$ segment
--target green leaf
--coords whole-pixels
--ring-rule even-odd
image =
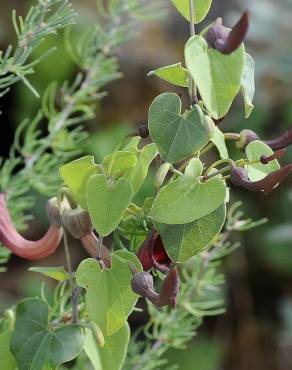
[[[280,166],[277,160],[273,160],[267,164],[255,163],[257,164],[247,165],[246,168],[249,177],[251,181],[257,181],[262,179],[270,173],[280,169]],[[267,145],[263,141],[255,140],[247,145],[246,150],[247,159],[250,161],[258,161],[262,155],[270,156],[274,153],[272,149]]]
[[[95,228],[100,235],[105,236],[109,235],[117,226],[121,220],[125,210],[126,210],[130,203],[133,195],[133,189],[131,184],[126,180],[122,178],[115,182],[115,183],[108,181],[104,175],[96,175],[91,177],[87,184],[87,199],[88,209],[90,216]]]
[[[204,115],[200,107],[197,104],[192,110],[188,111],[181,115],[181,101],[178,95],[171,93],[165,93],[158,96],[153,102],[150,107],[149,114],[149,128],[151,137],[156,144],[159,152],[166,162],[175,163],[180,161],[198,151],[208,143],[209,139],[209,129]]]
[[[216,210],[205,216],[196,220],[196,221],[183,225],[170,225],[155,223],[155,225],[162,239],[165,248],[170,258],[176,262],[182,262],[194,256],[203,250],[214,238],[221,230],[224,224],[226,216],[226,207],[224,203],[216,209]]]
[[[134,195],[138,192],[142,185],[146,177],[151,163],[158,153],[156,145],[153,143],[144,146],[140,151],[137,146],[132,149],[135,153],[137,157],[137,163],[135,167],[127,172],[123,177],[130,182],[133,187]]]
[[[196,24],[199,23],[205,18],[209,11],[212,3],[212,0],[193,0],[194,2],[195,15],[194,20]],[[182,14],[187,20],[188,21],[190,21],[190,7],[189,0],[171,0],[171,1],[177,9],[181,15]]]
[[[1,368],[7,370],[15,370],[17,366],[16,367],[16,362],[10,350],[11,331],[4,331],[6,332],[0,334],[0,354]]]
[[[175,85],[183,87],[188,87],[188,72],[186,68],[182,67],[181,63],[177,63],[175,64],[163,67],[160,68],[155,70],[148,73],[148,76],[155,75],[168,82]]]
[[[131,313],[136,303],[138,296],[132,291],[131,286],[132,273],[130,268],[130,264],[134,265],[138,271],[142,271],[142,267],[137,257],[133,254],[127,251],[117,251],[112,254],[112,268],[105,270],[102,269],[97,261],[93,259],[87,259],[81,262],[76,273],[77,283],[87,290],[86,299],[86,306],[89,318],[99,326],[105,336],[111,336],[124,326],[130,313]]]
[[[100,169],[98,167],[94,162],[94,156],[86,156],[79,159],[73,161],[67,164],[62,166],[59,171],[60,175],[71,190],[77,201],[82,208],[87,209],[86,196],[86,184],[90,177],[93,175],[100,173]]]
[[[103,348],[98,347],[94,338],[91,331],[87,329],[86,332],[86,338],[85,342],[84,349],[90,360],[95,370],[120,370],[125,360],[127,350],[130,338],[130,328],[127,322],[121,329],[114,334],[109,337],[105,337],[105,344]]]
[[[112,153],[105,157],[102,164],[105,169],[108,176],[109,177],[115,177],[117,178],[124,174],[126,171],[136,166],[137,162],[137,158],[135,154],[129,151],[117,151]]]
[[[185,58],[187,67],[197,86],[205,106],[213,118],[218,119],[224,117],[228,111],[235,97],[240,90],[243,74],[245,58],[244,46],[239,47],[236,51],[229,55],[225,55],[214,49],[208,49],[207,41],[201,36],[194,36],[188,40],[185,49]]]
[[[226,146],[225,139],[223,132],[216,126],[211,118],[212,117],[207,116],[206,119],[208,120],[209,124],[212,128],[213,135],[210,140],[212,141],[218,150],[221,158],[224,159],[228,159],[229,157],[228,151]]]
[[[154,200],[150,215],[156,222],[173,225],[189,223],[207,215],[224,203],[226,196],[226,186],[224,181],[220,177],[215,177],[203,183],[199,181],[198,172],[198,163],[192,161],[190,165],[186,170],[185,174],[178,179],[170,183],[161,189]],[[194,167],[192,171],[190,170]]]
[[[255,94],[255,63],[252,57],[247,53],[245,53],[245,60],[244,71],[242,79],[241,88],[243,95],[244,99],[245,111],[245,115],[247,119],[250,115],[254,107],[253,103],[253,99]]]
[[[84,337],[82,329],[79,325],[69,325],[54,329],[48,324],[49,307],[46,302],[38,298],[30,298],[22,301],[17,305],[15,329],[14,329],[11,340],[11,350],[15,357],[17,362],[18,370],[49,369],[55,369],[64,363],[72,360],[77,357],[84,345]]]
[[[29,271],[40,273],[44,275],[54,279],[58,281],[65,281],[69,279],[70,277],[67,271],[66,272],[63,266],[60,267],[33,267],[29,268]]]

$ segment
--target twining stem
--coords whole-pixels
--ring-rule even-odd
[[[189,71],[189,78],[188,76],[189,82],[189,88],[190,104],[191,106],[195,103],[197,102],[197,90],[196,85]],[[190,35],[191,37],[195,35],[195,0],[189,0],[190,20]]]
[[[72,265],[71,256],[68,243],[67,233],[65,228],[63,228],[63,237],[65,253],[67,266],[68,271],[69,275],[69,283],[72,294],[73,294],[74,288],[74,282],[72,269]]]

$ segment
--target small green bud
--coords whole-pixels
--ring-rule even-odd
[[[163,183],[168,173],[170,168],[171,168],[171,164],[169,163],[165,163],[161,165],[156,174],[155,177],[154,183],[157,188],[159,188]]]

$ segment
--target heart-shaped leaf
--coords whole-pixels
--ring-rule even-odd
[[[243,93],[245,109],[245,115],[247,119],[250,115],[254,107],[253,103],[253,99],[255,94],[255,63],[252,57],[247,53],[245,53],[245,60],[244,71],[241,86],[242,93]]]
[[[137,257],[133,254],[127,251],[118,251],[112,254],[112,268],[103,271],[98,262],[93,259],[85,259],[79,266],[76,274],[77,282],[79,285],[87,290],[86,299],[86,306],[89,318],[99,326],[105,336],[111,336],[123,327],[129,315],[132,311],[136,303],[138,296],[132,291],[131,286],[132,273],[130,268],[130,264],[134,265],[138,271],[142,271],[142,267]]]
[[[109,337],[105,337],[105,345],[101,348],[98,347],[91,331],[86,329],[86,338],[85,342],[84,349],[90,360],[95,370],[120,370],[125,360],[126,355],[129,342],[130,338],[130,328],[127,322],[121,329],[114,334]]]
[[[152,143],[145,146],[140,150],[137,147],[136,143],[139,143],[136,141],[134,141],[133,146],[130,150],[134,152],[137,157],[137,162],[136,166],[128,171],[123,177],[130,182],[133,187],[134,195],[138,192],[142,185],[146,177],[151,163],[158,153],[156,145]]]
[[[176,262],[182,262],[201,252],[213,239],[221,230],[224,224],[226,215],[226,207],[224,203],[214,211],[209,214],[190,223],[182,225],[170,225],[155,223],[155,225],[162,239],[165,248],[170,258]]]
[[[181,63],[177,63],[175,64],[163,67],[160,68],[155,70],[148,73],[148,76],[155,75],[168,82],[178,86],[184,87],[188,87],[188,72],[186,68],[182,67]]]
[[[110,154],[104,158],[103,163],[102,163],[108,177],[113,177],[113,176],[117,178],[124,174],[126,171],[136,166],[137,162],[137,158],[135,154],[129,151],[117,151]]]
[[[59,171],[60,175],[71,190],[76,200],[82,208],[87,209],[86,196],[86,184],[90,177],[101,172],[98,166],[94,162],[94,156],[85,156],[62,166]]]
[[[178,162],[198,151],[208,143],[209,139],[209,128],[201,108],[197,105],[191,110],[181,114],[181,101],[178,95],[171,93],[165,93],[158,96],[153,102],[150,107],[149,114],[149,128],[151,137],[156,144],[161,157],[166,161],[172,163]]]
[[[225,116],[229,109],[235,97],[239,91],[241,86],[244,68],[245,58],[244,45],[240,47],[230,55],[225,55],[214,49],[209,49],[206,40],[201,36],[194,36],[188,40],[185,49],[185,58],[188,69],[197,86],[205,106],[213,118],[219,119]]]
[[[186,224],[196,220],[207,215],[224,203],[226,196],[226,186],[224,181],[220,177],[215,177],[205,182],[199,182],[200,178],[198,176],[198,164],[195,162],[191,162],[184,175],[170,183],[161,189],[154,200],[150,215],[156,222],[173,225],[180,224]],[[191,171],[193,165],[195,169]]]
[[[133,194],[133,189],[131,184],[125,179],[121,178],[115,183],[108,181],[104,175],[96,175],[91,177],[87,184],[87,199],[88,209],[92,221],[97,232],[102,236],[107,236],[115,229],[121,220],[124,213],[131,201]]]
[[[194,2],[194,6],[195,12],[194,21],[195,23],[199,23],[205,18],[209,11],[212,3],[212,0],[193,0]],[[171,1],[177,9],[187,20],[188,21],[190,21],[190,1],[188,0],[171,0]]]
[[[255,163],[256,164],[247,165],[246,168],[249,177],[251,181],[257,181],[261,180],[271,173],[280,169],[279,163],[276,159],[271,161],[267,164]],[[247,145],[245,150],[247,157],[248,161],[259,161],[262,155],[270,156],[275,153],[268,145],[261,141],[255,140]]]
[[[15,329],[14,329],[11,340],[11,350],[15,357],[17,362],[18,370],[49,369],[55,369],[64,363],[72,360],[78,356],[84,345],[84,337],[82,329],[79,325],[69,325],[54,329],[50,327],[48,322],[49,308],[46,302],[38,298],[30,298],[22,301],[17,305]]]

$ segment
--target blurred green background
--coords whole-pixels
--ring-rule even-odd
[[[227,313],[217,318],[206,320],[197,337],[187,350],[169,353],[169,358],[180,362],[180,370],[292,370],[292,177],[267,197],[234,189],[232,201],[242,199],[246,216],[255,218],[268,217],[270,223],[236,237],[242,242],[242,247],[226,260],[225,267],[227,278],[226,293]],[[244,128],[251,128],[264,138],[275,136],[292,125],[292,0],[213,0],[212,11],[200,29],[209,21],[219,16],[223,17],[225,24],[232,26],[243,10],[249,9],[251,13],[251,26],[246,45],[248,52],[254,57],[256,64],[256,107],[248,121],[243,118],[243,103],[240,97],[236,100],[229,115],[220,126],[225,131],[239,131]],[[141,25],[140,36],[119,50],[118,55],[124,77],[108,87],[109,94],[97,107],[97,119],[86,125],[91,134],[91,143],[87,151],[95,154],[97,161],[110,152],[123,135],[134,127],[147,122],[147,113],[149,105],[156,95],[164,91],[183,92],[155,78],[146,78],[147,72],[161,66],[174,63],[183,58],[183,45],[188,36],[188,24],[175,12],[169,1],[165,1],[168,13],[164,20]],[[40,103],[25,86],[19,84],[1,100],[0,156],[7,157],[15,128],[23,118],[32,117],[36,112]],[[14,257],[9,261],[8,272],[0,275],[0,311],[6,308],[22,297],[39,292],[41,281],[39,277],[25,271],[33,264]],[[58,37],[51,38],[39,49],[34,57],[41,55],[46,48],[57,43],[58,49],[37,67],[37,72],[30,80],[41,94],[51,80],[61,81],[72,78],[76,71],[64,47],[64,36],[61,32]],[[4,49],[15,40],[10,19],[12,7],[22,15],[31,2],[24,0],[0,1],[0,48]],[[72,3],[79,14],[79,23],[94,22],[96,15],[96,5],[94,0],[76,0]],[[26,235],[33,238],[40,235],[46,227],[45,212],[37,204],[32,212],[35,216]],[[46,265],[59,265],[63,263],[63,253],[61,250],[55,255],[40,263]],[[151,173],[140,195],[140,199],[152,193]],[[75,265],[84,256],[78,245],[72,244]],[[142,314],[132,317],[131,323],[134,328],[146,320]],[[292,147],[285,157],[285,161],[292,162]],[[231,144],[229,152],[235,151]]]

